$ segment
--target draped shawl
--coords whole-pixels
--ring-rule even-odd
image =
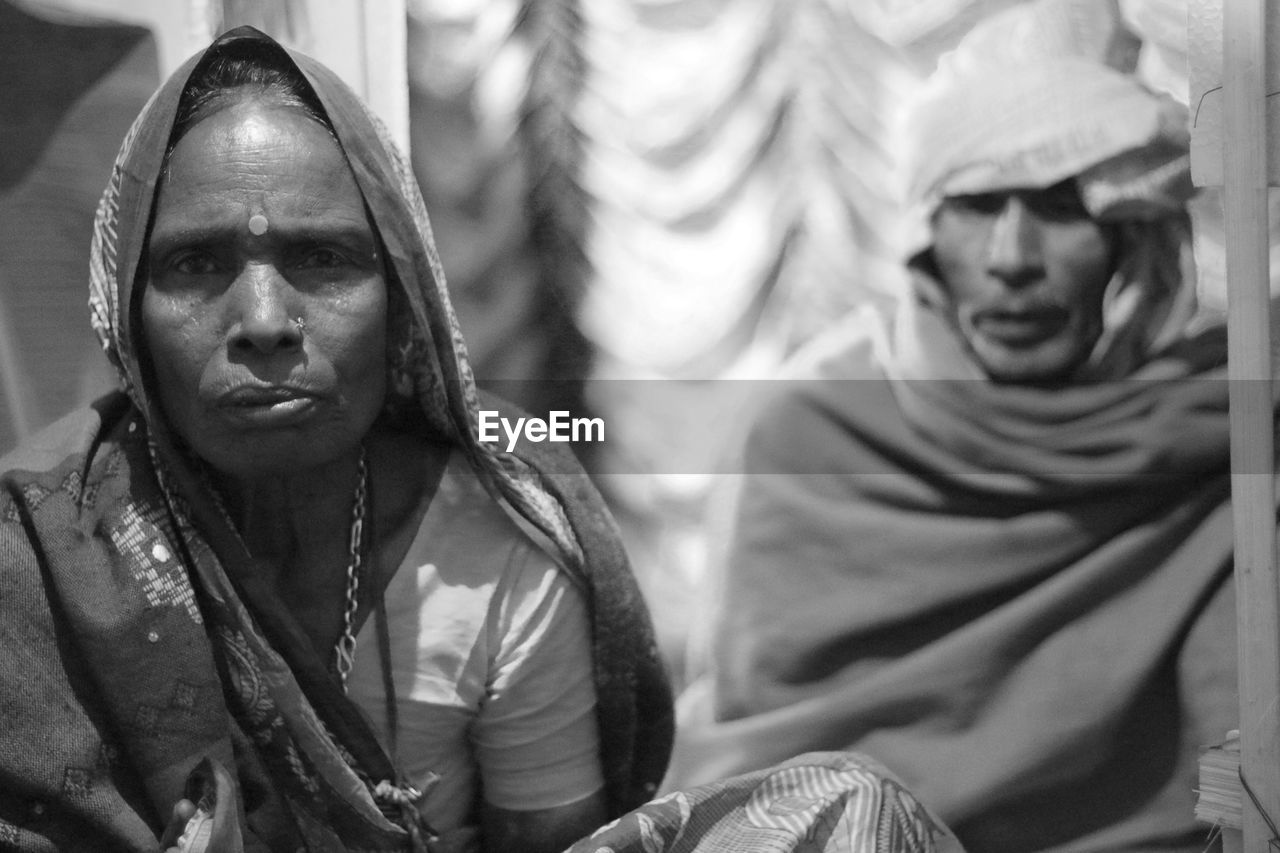
[[[845,330],[840,344],[800,379],[784,382],[750,435],[722,577],[717,577],[711,672],[684,697],[670,786],[695,784],[813,750],[854,748],[883,762],[973,850],[1204,849],[1206,828],[1193,824],[1197,751],[1237,726],[1225,371],[1221,330],[1210,331],[1153,360],[1130,379],[1046,391],[961,379],[892,379],[883,365],[883,338]]]
[[[369,787],[396,773],[359,712],[339,691],[288,611],[259,581],[249,556],[202,477],[168,429],[143,367],[138,307],[146,237],[160,171],[182,89],[205,53],[189,60],[152,97],[125,139],[97,214],[91,257],[91,319],[125,389],[58,423],[4,460],[0,482],[0,633],[7,657],[0,669],[0,844],[23,849],[151,850],[188,773],[205,754],[237,769],[245,805],[249,847],[302,843],[311,850],[408,850],[410,833],[376,806]],[[610,812],[617,815],[648,799],[665,768],[671,741],[671,697],[644,606],[606,507],[572,456],[551,444],[507,451],[477,441],[478,394],[448,294],[424,206],[411,173],[374,116],[333,73],[307,56],[285,52],[319,97],[355,177],[386,255],[389,302],[389,418],[463,454],[494,497],[539,532],[556,561],[585,593],[590,607],[603,767]],[[248,38],[265,50],[285,51],[259,31],[241,27],[214,43]],[[507,409],[501,401],[484,399],[484,408]]]
[[[911,166],[919,242],[910,249],[915,285],[891,327],[860,316],[833,330],[794,366],[751,429],[717,589],[709,672],[685,697],[671,785],[687,785],[815,749],[858,749],[883,762],[949,825],[969,851],[1204,850],[1208,829],[1193,820],[1197,751],[1237,726],[1225,336],[1221,326],[1195,316],[1184,201],[1188,192],[1185,115],[1126,75],[1114,4],[1077,0],[1035,0],[979,26],[943,64],[917,104]],[[945,195],[1046,186],[1073,177],[1092,216],[1120,227],[1122,255],[1104,305],[1104,337],[1070,384],[1049,388],[988,382],[948,319],[947,292],[928,264],[929,218]]]

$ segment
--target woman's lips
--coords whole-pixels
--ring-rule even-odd
[[[225,416],[249,426],[262,427],[277,427],[294,425],[307,419],[315,409],[319,401],[317,396],[310,392],[300,389],[276,386],[240,386],[219,396],[216,401],[216,409]]]
[[[1035,345],[1055,336],[1068,324],[1071,315],[1065,308],[1054,306],[1043,306],[1031,308],[1004,308],[983,310],[974,315],[973,325],[984,336],[1009,346],[1020,347]]]

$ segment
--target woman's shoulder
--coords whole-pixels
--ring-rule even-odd
[[[146,457],[146,428],[123,393],[113,393],[69,414],[21,441],[17,447],[0,457],[0,526],[6,526],[11,544],[24,536],[49,536],[68,526],[94,528],[98,524],[87,516],[103,516],[118,508],[121,497],[127,496],[136,473],[137,461]]]
[[[558,625],[586,604],[575,591],[568,575],[503,511],[478,479],[461,453],[452,452],[430,505],[409,548],[386,591],[385,599],[390,625],[417,626],[413,631],[393,629],[393,634],[417,633],[417,646],[431,649],[429,671],[453,673],[443,681],[447,693],[455,691],[462,705],[474,708],[490,677],[489,669],[530,636],[553,636],[538,626]]]
[[[562,575],[552,559],[499,502],[461,454],[455,451],[449,457],[435,494],[421,522],[410,554],[433,563],[443,584],[494,588],[507,587],[527,574]]]
[[[22,440],[17,446],[0,455],[0,476],[6,479],[19,474],[37,475],[58,470],[71,462],[81,466],[92,461],[89,457],[110,447],[106,439],[133,421],[135,412],[126,395],[121,392],[112,392],[84,407],[71,412]]]

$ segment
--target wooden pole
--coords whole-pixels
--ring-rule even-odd
[[[1269,315],[1269,249],[1267,197],[1265,16],[1267,0],[1225,0],[1223,7],[1223,135],[1225,223],[1227,267],[1232,486],[1239,630],[1241,770],[1262,805],[1273,816],[1280,816],[1280,651],[1280,586],[1276,574],[1276,532]],[[1247,796],[1244,802],[1244,850],[1248,853],[1266,853],[1271,833],[1258,810]]]
[[[9,435],[14,444],[27,436],[32,430],[33,418],[28,410],[22,372],[18,369],[17,357],[10,343],[14,338],[8,327],[3,299],[0,298],[0,393],[0,413],[8,411],[8,425]],[[0,297],[5,292],[4,282],[0,280]],[[8,450],[8,446],[0,446],[0,453]],[[0,436],[5,431],[0,428]]]

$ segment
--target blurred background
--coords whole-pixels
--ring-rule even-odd
[[[605,450],[584,448],[584,459],[615,509],[678,680],[685,638],[696,617],[689,606],[706,558],[706,499],[718,460],[752,404],[735,379],[768,378],[792,351],[850,310],[888,303],[900,289],[892,132],[896,109],[970,25],[1014,0],[0,0],[0,451],[112,386],[113,379],[89,329],[85,305],[91,218],[121,138],[158,81],[222,30],[247,22],[331,65],[367,99],[408,151],[425,196],[477,376],[535,413],[561,408],[604,417],[611,438]],[[1152,85],[1186,101],[1186,0],[1097,0],[1117,7],[1142,44],[1138,72]],[[1207,270],[1221,253],[1208,227]]]

